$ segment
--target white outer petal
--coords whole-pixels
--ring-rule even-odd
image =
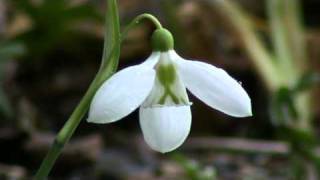
[[[99,123],[110,123],[119,120],[132,112],[143,103],[143,102],[149,94],[151,90],[154,83],[155,76],[155,72],[150,65],[148,65],[144,64],[129,67],[122,70],[113,75],[113,76],[102,85],[96,93],[91,103],[89,113],[88,122]],[[158,57],[153,56],[153,60]]]
[[[160,58],[161,52],[157,51],[153,51],[151,54],[141,65],[147,66],[151,68],[153,68],[159,60]]]
[[[178,65],[182,80],[183,80],[188,90],[198,98],[209,106],[222,112],[235,117],[246,117],[252,115],[251,104],[250,98],[246,92],[239,83],[224,71],[223,69],[217,68],[212,65],[203,62],[195,61],[185,60],[181,58],[174,52],[172,52],[172,56],[175,56],[176,61]]]
[[[191,113],[190,106],[165,106],[161,107],[147,108],[140,107],[140,124],[143,134],[145,140],[150,147],[155,150],[163,153],[171,151],[178,147],[184,142],[190,131],[191,123]]]

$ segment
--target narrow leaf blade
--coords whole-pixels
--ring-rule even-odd
[[[106,71],[108,72],[103,74],[108,74],[115,71],[117,67],[120,54],[120,25],[119,20],[118,9],[116,0],[108,0],[108,7],[106,17],[106,21],[104,47],[102,61],[101,68],[104,72]]]

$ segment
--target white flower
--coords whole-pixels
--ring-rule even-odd
[[[224,71],[209,64],[197,61],[186,60],[177,55],[171,48],[165,51],[154,51],[146,61],[139,65],[132,66],[119,71],[103,84],[97,92],[92,101],[87,122],[100,123],[110,123],[121,119],[129,114],[139,107],[140,123],[144,138],[148,145],[153,149],[164,153],[174,150],[184,142],[190,131],[191,123],[191,112],[190,108],[191,104],[189,101],[186,90],[187,89],[194,95],[209,106],[231,116],[238,117],[252,116],[250,98],[240,84]]]

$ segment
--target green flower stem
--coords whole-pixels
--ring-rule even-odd
[[[34,179],[37,180],[42,180],[46,178],[51,170],[56,160],[59,156],[65,144],[68,142],[83,118],[89,108],[92,99],[98,89],[102,84],[106,80],[114,73],[114,69],[106,67],[105,69],[100,69],[95,78],[89,87],[87,91],[76,108],[71,115],[63,127],[59,132],[55,139],[51,148],[47,154],[40,167]],[[111,52],[109,59],[113,56],[118,53],[113,49]]]
[[[96,92],[103,82],[109,78],[115,71],[117,67],[119,57],[120,49],[120,43],[124,38],[130,29],[134,26],[140,23],[142,19],[149,19],[155,25],[157,29],[162,29],[162,26],[158,20],[153,15],[149,14],[143,14],[138,16],[130,23],[122,34],[118,40],[119,23],[118,25],[118,14],[115,0],[110,0],[109,3],[111,15],[111,21],[106,21],[113,24],[113,28],[111,34],[106,34],[106,41],[104,50],[103,59],[100,69],[95,78],[91,84],[88,90],[68,120],[60,131],[55,139],[53,144],[42,163],[35,177],[35,180],[42,180],[46,178],[51,170],[54,164],[61,152],[65,144],[68,142],[83,118],[89,108],[92,99]],[[110,47],[110,43],[115,45]]]
[[[92,82],[90,86],[78,105],[56,137],[52,146],[42,163],[34,179],[37,180],[42,180],[46,179],[54,164],[61,152],[65,144],[68,142],[83,118],[89,108],[92,99],[98,89],[102,84],[106,80],[116,71],[119,59],[120,51],[120,29],[118,13],[117,2],[116,0],[108,0],[108,8],[106,16],[106,30],[104,47],[101,65],[99,70],[95,78]]]
[[[146,13],[142,14],[138,16],[130,22],[130,23],[125,29],[122,33],[121,38],[122,36],[121,40],[123,40],[123,37],[125,37],[130,29],[131,29],[135,26],[139,24],[143,19],[147,19],[151,21],[155,26],[157,29],[161,29],[163,28],[161,24],[157,18],[150,14]]]
[[[83,117],[87,111],[90,105],[91,100],[95,93],[99,87],[99,83],[96,83],[98,78],[96,78],[92,83],[89,88],[88,90],[66,123],[60,131],[57,136],[53,143],[52,147],[47,154],[36,175],[35,178],[37,180],[41,180],[45,179],[48,175],[54,164],[56,160],[60,154],[64,146],[69,140],[78,126]],[[95,77],[99,77],[99,73],[98,75]]]

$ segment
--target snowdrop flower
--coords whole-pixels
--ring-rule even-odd
[[[152,40],[153,52],[147,60],[141,64],[126,68],[116,73],[102,85],[93,98],[89,112],[88,122],[99,123],[109,123],[117,121],[128,115],[139,107],[140,123],[144,138],[148,145],[153,149],[162,153],[171,151],[177,148],[184,142],[190,131],[191,123],[191,105],[186,90],[187,89],[195,96],[209,106],[231,116],[238,117],[252,116],[250,98],[240,84],[223,70],[206,63],[197,61],[186,60],[177,55],[173,48],[173,38],[171,34],[168,30],[162,28],[155,31],[152,36]]]

